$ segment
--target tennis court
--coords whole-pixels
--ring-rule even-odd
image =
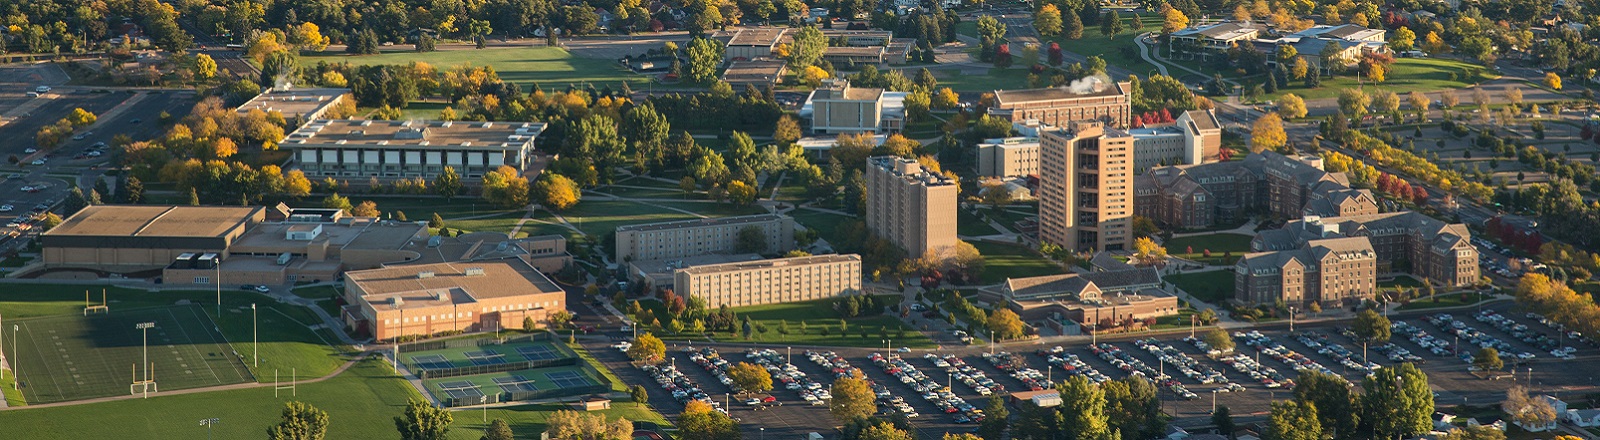
[[[484,395],[476,384],[469,381],[452,381],[439,383],[439,388],[452,398],[463,399],[477,398]]]
[[[409,353],[402,352],[401,357],[413,371],[422,370],[438,370],[463,367],[493,365],[515,362],[532,361],[548,361],[571,357],[570,353],[559,350],[550,342],[542,341],[518,341],[505,344],[446,348],[434,350],[417,351]]]
[[[546,378],[553,384],[560,388],[577,388],[595,385],[594,381],[580,372],[568,370],[554,371],[545,373]]]
[[[143,369],[135,370],[147,352],[153,376],[160,390],[165,391],[241,383],[253,380],[242,360],[217,329],[211,318],[197,304],[125,310],[112,309],[109,313],[81,316],[63,316],[6,321],[18,327],[16,352],[11,360],[18,367],[24,399],[32,405],[128,394],[135,375],[143,376]],[[149,330],[137,330],[136,323],[154,323]]]
[[[413,364],[422,369],[439,369],[450,368],[453,366],[443,355],[434,355],[414,356],[410,357]]]
[[[505,354],[488,351],[470,351],[462,354],[474,365],[490,365],[507,363]]]
[[[555,351],[552,346],[546,345],[535,345],[531,346],[526,346],[516,347],[516,352],[527,360],[534,361],[538,361],[556,359],[560,357]]]
[[[503,390],[507,392],[521,392],[536,391],[538,388],[531,381],[520,375],[512,375],[507,377],[497,377],[493,378],[493,382]]]

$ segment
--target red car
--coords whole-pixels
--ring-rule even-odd
[[[761,400],[764,403],[770,403],[776,401],[775,397],[770,395],[765,397]]]

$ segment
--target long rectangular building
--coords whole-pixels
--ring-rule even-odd
[[[991,115],[1004,117],[1013,122],[1036,120],[1046,125],[1063,126],[1073,122],[1088,121],[1098,121],[1112,127],[1129,127],[1131,118],[1131,83],[1125,82],[1106,83],[1091,77],[1060,87],[1017,90],[998,90],[994,92],[995,104],[989,111]]]
[[[679,294],[701,298],[708,306],[717,307],[724,305],[736,307],[814,300],[860,293],[862,288],[862,264],[858,254],[842,255],[822,255],[697,266],[677,270],[674,274],[674,287]]]
[[[392,266],[376,269],[347,272],[344,299],[349,305],[343,309],[342,317],[351,328],[370,333],[377,341],[403,336],[428,336],[450,331],[494,331],[506,328],[522,328],[523,319],[531,318],[538,323],[547,323],[550,314],[565,310],[565,292],[524,260],[515,257],[500,260]]]
[[[468,182],[474,182],[488,172],[502,166],[509,166],[530,177],[541,171],[545,161],[534,153],[534,141],[546,127],[543,123],[425,121],[323,120],[315,120],[288,135],[280,147],[291,150],[294,163],[311,178],[330,177],[346,177],[392,179],[421,177],[430,180],[442,173],[445,167],[451,167]]]
[[[214,253],[226,256],[231,248],[248,230],[265,221],[265,209],[261,207],[205,207],[145,205],[135,206],[92,205],[69,217],[61,224],[40,236],[43,263],[48,266],[91,268],[110,272],[155,269],[165,266],[181,255],[187,253]]]
[[[735,253],[738,249],[740,231],[749,228],[758,228],[766,240],[765,249],[753,250],[759,253],[784,253],[793,249],[795,224],[792,218],[779,214],[760,214],[756,215],[686,220],[621,226],[616,229],[616,248],[615,261],[622,264],[638,260],[666,260],[712,254]]]

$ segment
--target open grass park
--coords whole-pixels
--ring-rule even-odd
[[[1003,282],[1009,278],[1019,278],[1061,274],[1067,273],[1061,266],[1047,259],[1022,245],[998,243],[983,241],[969,241],[984,257],[985,267],[980,277],[982,282],[989,284]]]
[[[1303,82],[1293,81],[1286,87],[1281,87],[1278,93],[1268,95],[1264,99],[1275,100],[1283,94],[1292,93],[1309,100],[1313,99],[1336,98],[1343,89],[1363,88],[1369,95],[1380,89],[1404,95],[1414,91],[1428,92],[1468,87],[1500,77],[1481,66],[1456,60],[1440,58],[1399,58],[1391,65],[1384,82],[1374,83],[1367,79],[1359,79],[1352,74],[1331,77],[1323,76],[1320,88],[1305,88]],[[1264,77],[1239,81],[1250,84],[1265,81]]]
[[[1235,281],[1234,272],[1229,270],[1212,271],[1165,275],[1162,279],[1187,292],[1195,298],[1218,306],[1234,295]]]
[[[423,53],[408,51],[387,52],[377,55],[353,56],[338,52],[323,52],[306,56],[303,62],[314,64],[319,61],[346,62],[356,65],[404,65],[415,61],[427,63],[438,69],[448,69],[459,65],[492,66],[501,79],[518,84],[524,91],[531,91],[535,84],[544,89],[564,88],[568,85],[592,84],[599,88],[606,86],[618,87],[623,81],[637,87],[650,83],[649,77],[637,75],[608,60],[577,57],[563,48],[539,47],[524,48],[501,48],[474,50],[449,50]]]
[[[882,346],[885,337],[895,340],[895,345],[917,348],[934,347],[933,343],[922,333],[908,326],[894,316],[881,314],[841,320],[838,312],[833,309],[834,299],[744,307],[731,309],[740,319],[749,318],[752,326],[766,331],[754,332],[750,341],[761,343],[778,343],[802,345],[819,345],[869,347]],[[782,330],[786,325],[788,330],[786,335]]]
[[[1228,233],[1216,233],[1203,235],[1177,237],[1166,241],[1164,245],[1169,255],[1212,265],[1232,265],[1239,257],[1248,252],[1252,236]]]

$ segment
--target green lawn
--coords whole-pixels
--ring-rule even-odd
[[[402,65],[415,61],[426,62],[441,70],[461,65],[492,66],[501,79],[517,83],[525,91],[530,91],[535,83],[544,89],[563,88],[570,84],[591,83],[598,88],[607,85],[615,86],[624,81],[632,83],[636,89],[650,82],[648,77],[636,75],[608,60],[579,58],[560,48],[539,47],[535,48],[511,48],[472,50],[457,50],[422,53],[406,51],[388,52],[380,55],[352,56],[341,53],[325,52],[306,55],[302,59],[303,64],[308,65],[323,61],[332,63],[347,62],[356,65]]]
[[[563,404],[548,403],[543,404],[516,406],[488,409],[486,413],[479,409],[464,409],[453,413],[453,423],[447,438],[457,440],[476,440],[482,437],[482,430],[486,428],[486,424],[482,422],[485,418],[490,421],[497,419],[505,419],[518,438],[536,438],[547,429],[546,420],[557,411],[573,409]],[[592,412],[606,415],[609,419],[624,418],[634,422],[637,430],[640,422],[651,422],[667,427],[669,423],[663,416],[644,405],[622,401],[613,401],[611,409]],[[392,431],[393,423],[387,425]]]
[[[970,243],[984,256],[985,266],[981,278],[984,283],[995,283],[1002,282],[1009,278],[1020,278],[1067,273],[1059,265],[1022,246],[978,241]]]
[[[896,346],[929,347],[935,346],[926,336],[907,325],[894,316],[880,315],[846,319],[846,332],[840,332],[840,316],[832,307],[834,299],[744,307],[731,309],[740,319],[749,318],[753,326],[766,328],[766,332],[757,332],[751,337],[752,342],[810,345],[870,347],[882,346],[885,333],[894,340]],[[784,335],[780,330],[786,320],[790,332]],[[868,331],[866,336],[860,332],[864,329]],[[801,322],[807,327],[802,330]]]
[[[1403,95],[1415,91],[1429,92],[1445,89],[1463,88],[1499,77],[1482,66],[1455,60],[1439,58],[1400,58],[1392,65],[1385,82],[1375,85],[1363,78],[1364,86],[1360,85],[1353,74],[1334,77],[1323,76],[1321,87],[1314,89],[1305,88],[1303,82],[1293,81],[1286,87],[1281,88],[1279,93],[1266,95],[1265,99],[1275,100],[1284,93],[1293,93],[1307,99],[1336,98],[1342,89],[1362,87],[1369,95],[1376,90],[1389,90]],[[1478,76],[1469,77],[1468,72],[1476,69]],[[1452,81],[1449,77],[1452,72],[1458,78]]]
[[[634,224],[659,222],[695,218],[690,215],[633,202],[617,201],[582,201],[563,213],[567,220],[580,228],[586,234],[599,237],[614,231],[619,226]]]
[[[800,224],[809,229],[817,231],[820,238],[827,240],[836,247],[840,246],[838,233],[840,226],[848,222],[856,220],[856,218],[844,216],[826,212],[804,209],[798,209],[791,212],[791,216]]]
[[[957,216],[958,225],[957,232],[960,235],[973,237],[998,234],[999,232],[986,222],[964,209],[957,209]],[[992,213],[992,210],[985,210],[986,213]]]
[[[967,75],[961,74],[957,71],[945,70],[931,70],[939,82],[940,87],[949,87],[956,92],[992,92],[996,90],[1019,89],[1028,89],[1027,75],[1029,74],[1027,67],[1015,65],[1007,69],[991,68],[984,75]]]
[[[494,232],[509,233],[523,216],[523,212],[511,212],[490,217],[465,220],[455,220],[447,222],[447,226],[453,229],[461,229],[470,232]],[[518,236],[526,236],[525,233],[519,232]]]
[[[459,227],[451,219],[473,216],[493,214],[515,214],[519,216],[522,211],[517,209],[502,209],[486,202],[480,198],[472,196],[459,196],[450,201],[437,197],[423,197],[407,195],[343,194],[349,198],[354,205],[370,199],[375,202],[379,210],[389,215],[397,215],[396,212],[404,212],[408,221],[427,221],[436,213],[446,221],[446,226],[453,228]],[[295,207],[320,207],[320,197],[310,197],[304,201],[289,204]]]
[[[731,203],[703,202],[686,201],[682,202],[670,202],[666,201],[658,202],[652,202],[653,204],[680,209],[709,217],[720,217],[750,215],[767,213],[767,209],[754,205],[739,206]]]
[[[1380,291],[1396,291],[1400,289],[1417,289],[1422,287],[1422,283],[1414,278],[1407,276],[1397,276],[1392,279],[1378,282],[1377,285]]]
[[[1231,265],[1243,254],[1248,252],[1252,236],[1226,233],[1213,234],[1174,238],[1166,242],[1165,247],[1170,255],[1197,261],[1211,265]],[[1207,249],[1211,252],[1209,258],[1204,254]]]
[[[1081,39],[1071,40],[1062,36],[1041,38],[1040,58],[1042,62],[1048,61],[1048,46],[1051,41],[1058,42],[1064,51],[1075,53],[1085,56],[1101,56],[1109,65],[1125,68],[1143,77],[1157,67],[1143,60],[1139,55],[1135,38],[1139,33],[1159,29],[1162,24],[1162,18],[1153,14],[1138,15],[1143,23],[1143,30],[1126,30],[1109,39],[1100,33],[1099,26],[1086,26]],[[1124,20],[1131,21],[1131,17],[1124,13]]]
[[[1168,275],[1163,279],[1186,291],[1197,299],[1219,306],[1234,295],[1235,273],[1230,270],[1215,271]]]
[[[148,400],[137,399],[58,407],[16,410],[0,412],[0,425],[24,430],[29,439],[73,439],[96,438],[138,439],[205,438],[208,431],[197,422],[209,418],[218,418],[222,421],[213,428],[213,438],[260,438],[269,426],[276,424],[285,402],[297,400],[309,403],[329,413],[328,438],[374,438],[395,436],[393,417],[401,415],[407,400],[419,397],[410,385],[395,376],[385,362],[371,358],[358,363],[343,374],[322,382],[300,383],[293,398],[287,389],[276,399],[270,387],[191,394],[154,396]],[[456,413],[463,417],[470,413]]]
[[[1469,293],[1449,294],[1442,294],[1427,298],[1414,300],[1401,305],[1400,310],[1412,310],[1447,307],[1453,307],[1474,304],[1483,300],[1491,299],[1491,296],[1473,292]]]

